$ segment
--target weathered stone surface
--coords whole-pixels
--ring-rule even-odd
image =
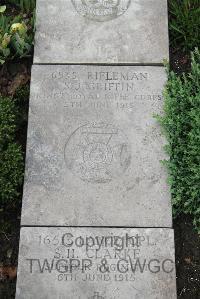
[[[112,226],[171,227],[171,206],[164,168],[160,162],[165,156],[163,150],[164,140],[153,114],[162,111],[162,91],[166,78],[164,69],[160,67],[110,66],[34,66],[32,76],[28,136],[26,170],[22,216],[22,225]]]
[[[21,228],[21,237],[19,257],[18,276],[16,299],[43,299],[47,298],[56,299],[139,299],[176,299],[176,292],[173,235],[173,230],[169,229],[156,229],[88,228],[29,228]]]
[[[39,63],[120,63],[162,63],[163,59],[168,57],[168,51],[167,0],[122,0],[118,1],[114,0],[110,1],[104,0],[93,1],[87,0],[48,0],[48,6],[46,0],[37,0],[37,26],[34,63]]]

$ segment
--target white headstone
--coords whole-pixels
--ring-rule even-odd
[[[37,0],[37,26],[34,62],[50,64],[53,63],[116,63],[128,64],[137,63],[142,64],[157,63],[161,63],[169,57],[168,48],[168,33],[167,0],[72,0]]]
[[[99,299],[175,299],[176,297],[174,252],[173,231],[169,229],[160,229],[100,228],[35,228],[21,228],[20,259],[19,258],[18,281],[16,299]]]
[[[161,112],[163,103],[162,90],[167,75],[162,67],[124,66],[62,66],[34,66],[32,76],[29,121],[25,184],[23,201],[22,220],[22,225],[112,226],[171,227],[171,205],[165,170],[160,161],[166,158],[163,149],[165,143],[154,115]]]

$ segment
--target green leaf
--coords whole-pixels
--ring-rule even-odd
[[[2,5],[4,6],[0,6],[0,13],[4,13],[6,10],[6,5]]]

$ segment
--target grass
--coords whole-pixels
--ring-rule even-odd
[[[170,17],[169,21],[170,41],[171,47],[172,47],[187,53],[194,50],[196,47],[200,48],[200,0],[169,0],[169,7]]]

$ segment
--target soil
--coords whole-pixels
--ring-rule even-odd
[[[182,53],[180,49],[176,49],[170,48],[170,69],[174,71],[174,72],[178,74],[182,74],[184,72],[189,72],[191,67],[191,62],[190,55],[183,53]]]
[[[31,58],[29,59],[22,59],[20,63],[16,60],[2,66],[0,66],[0,94],[6,96],[13,96],[18,88],[21,87],[26,84],[30,81],[30,73],[32,60]]]
[[[200,237],[194,229],[191,218],[182,214],[181,216],[174,221],[175,238],[176,258],[177,280],[177,289],[178,299],[200,299]],[[11,206],[2,212],[0,212],[1,221],[0,222],[0,299],[7,299],[14,298],[15,294],[16,275],[20,226],[20,218],[21,202],[20,200],[16,206]],[[26,60],[6,65],[0,69],[0,91],[5,95],[13,95],[18,87],[29,83],[30,75],[31,62]],[[187,55],[183,54],[179,51],[171,50],[171,67],[175,72],[179,73],[190,70],[190,61]],[[25,120],[22,127],[18,132],[18,140],[22,145],[25,153],[26,141],[26,133],[27,123]]]
[[[182,214],[181,216],[174,221],[175,238],[176,260],[177,282],[177,289],[178,299],[200,299],[200,237],[194,229],[191,218]]]
[[[4,213],[4,226],[1,227],[0,234],[0,299],[6,299],[15,298],[16,273],[17,268],[18,250],[19,239],[20,227],[20,216],[19,218],[20,213],[19,209],[15,209],[10,213]]]

